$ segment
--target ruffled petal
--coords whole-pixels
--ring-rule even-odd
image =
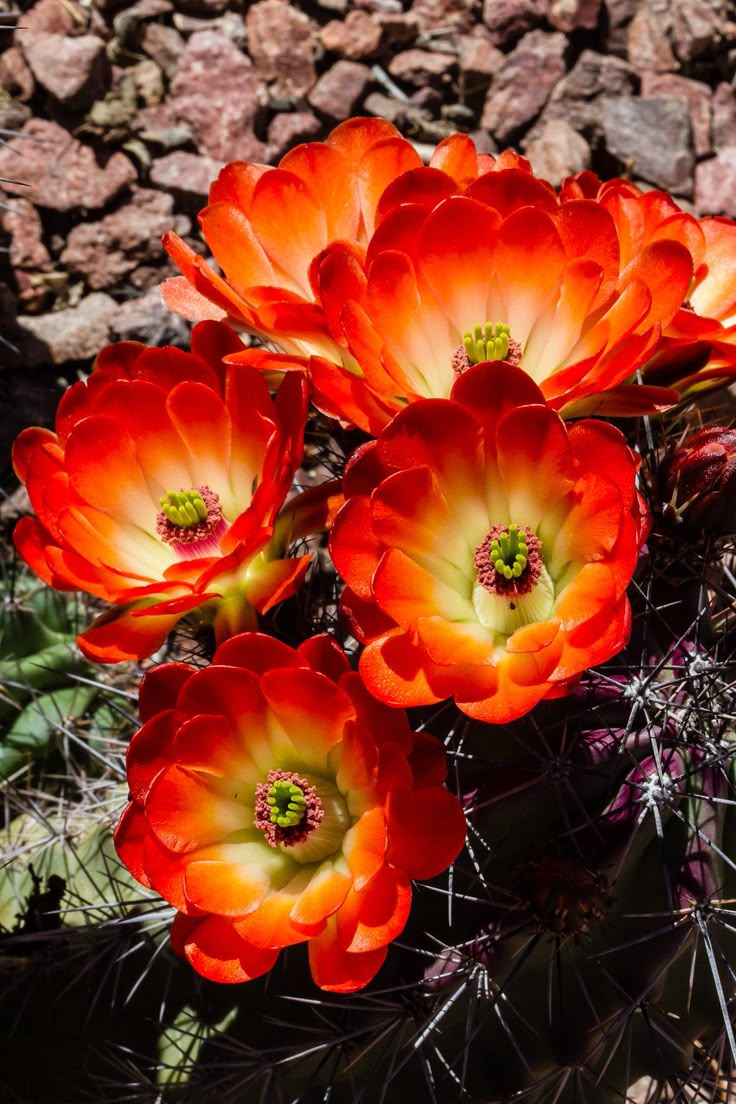
[[[279,951],[255,947],[239,936],[230,922],[217,916],[206,917],[194,923],[183,923],[181,917],[177,915],[171,935],[172,945],[182,953],[198,973],[211,980],[230,984],[248,981],[265,974],[275,964]]]
[[[328,992],[351,993],[363,988],[371,981],[385,961],[388,949],[384,946],[364,953],[350,953],[343,950],[337,937],[336,923],[333,918],[321,934],[309,941],[309,962],[313,980],[317,986]]]

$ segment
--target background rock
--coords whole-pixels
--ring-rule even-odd
[[[736,216],[736,102],[733,89],[736,25],[731,0],[314,0],[309,5],[293,0],[92,0],[23,0],[22,28],[0,35],[0,122],[10,146],[0,146],[0,176],[30,185],[4,184],[0,199],[16,209],[0,213],[0,281],[9,316],[19,315],[23,327],[12,331],[20,354],[1,354],[53,395],[63,358],[85,365],[107,338],[187,344],[187,327],[163,311],[156,286],[175,271],[159,245],[162,230],[176,228],[198,251],[207,252],[194,221],[221,166],[231,159],[275,162],[299,142],[321,139],[348,114],[379,114],[395,122],[426,158],[436,143],[458,128],[470,134],[484,153],[515,143],[552,182],[588,167],[603,177],[628,174],[650,186],[669,188],[686,205],[691,196],[696,212]]]

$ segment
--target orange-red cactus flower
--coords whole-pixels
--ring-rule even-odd
[[[618,431],[603,421],[584,420],[568,426],[545,401],[540,390],[521,368],[483,363],[460,374],[449,400],[418,400],[399,413],[381,435],[355,453],[344,478],[346,501],[334,521],[331,542],[333,561],[347,583],[342,606],[355,635],[366,644],[359,667],[369,691],[391,706],[415,706],[454,697],[462,712],[486,722],[506,722],[524,714],[542,699],[566,694],[585,669],[614,655],[629,639],[630,608],[626,593],[645,534],[643,508],[634,485],[638,461]]]
[[[288,152],[276,167],[238,162],[227,165],[210,188],[209,204],[199,215],[203,235],[224,276],[220,277],[173,232],[164,236],[164,245],[184,276],[165,282],[162,293],[169,308],[189,319],[226,318],[235,326],[278,341],[287,352],[301,353],[331,342],[328,329],[315,299],[310,272],[313,260],[331,242],[339,240],[361,257],[375,225],[377,207],[382,193],[395,178],[422,165],[415,148],[389,122],[374,118],[355,118],[340,124],[324,142],[305,143]],[[432,160],[438,171],[460,181],[476,176],[492,159],[477,154],[470,138],[457,134],[440,145]]]
[[[422,181],[425,172],[449,190],[461,189],[496,163],[530,164],[514,154],[495,159],[477,151],[468,135],[453,135],[438,144],[427,171],[414,147],[385,119],[355,118],[340,124],[324,142],[308,142],[289,151],[276,168],[239,161],[226,165],[210,189],[210,202],[200,215],[203,236],[224,276],[220,276],[175,233],[164,234],[163,243],[183,275],[164,282],[161,295],[175,313],[192,320],[207,318],[227,319],[235,329],[248,331],[279,344],[281,350],[292,355],[322,354],[340,360],[344,351],[334,339],[314,286],[313,265],[330,243],[338,242],[361,262],[380,215],[386,191],[396,180]]]
[[[587,172],[565,181],[560,194],[562,202],[577,201],[582,197],[593,198],[607,210],[615,221],[624,263],[653,241],[676,241],[688,249],[693,261],[693,277],[687,296],[670,321],[663,326],[662,338],[652,355],[640,368],[643,384],[670,388],[675,403],[730,383],[736,376],[736,223],[731,219],[710,217],[699,219],[681,210],[671,197],[660,191],[643,192],[629,181],[615,180],[602,183],[595,174]]]
[[[171,933],[173,946],[205,977],[222,982],[245,982],[271,969],[281,948],[307,941],[312,977],[322,989],[348,993],[366,986],[382,965],[390,942],[403,930],[411,904],[411,879],[438,875],[455,859],[464,842],[465,822],[458,800],[444,788],[445,760],[443,745],[429,734],[411,732],[405,712],[391,709],[373,700],[335,642],[327,635],[313,637],[294,650],[270,637],[250,632],[225,641],[206,670],[173,663],[151,670],[142,683],[140,705],[143,726],[133,738],[127,755],[131,799],[114,837],[120,858],[142,884],[154,888],[178,910]]]
[[[103,350],[88,381],[74,384],[60,401],[55,432],[33,427],[19,434],[12,457],[18,477],[26,484],[36,516],[20,520],[13,535],[18,552],[46,584],[59,589],[85,591],[114,605],[78,638],[86,656],[106,663],[153,654],[179,618],[196,610],[201,619],[213,621],[218,640],[258,625],[257,615],[296,590],[304,576],[310,557],[284,558],[290,541],[325,524],[331,484],[283,504],[302,457],[306,399],[304,383],[296,376],[287,379],[273,402],[261,375],[255,370],[223,363],[223,356],[243,347],[238,338],[222,323],[204,322],[194,329],[191,353],[124,343]]]
[[[625,383],[656,350],[662,327],[670,323],[689,292],[694,263],[686,244],[670,239],[648,241],[628,257],[614,217],[598,200],[586,198],[562,202],[550,186],[518,165],[483,173],[460,193],[435,175],[405,174],[385,193],[380,206],[381,217],[362,261],[340,243],[330,244],[313,267],[313,280],[333,337],[343,353],[332,365],[315,360],[310,370],[322,392],[333,391],[344,417],[376,433],[355,399],[357,380],[373,395],[396,410],[419,397],[448,397],[457,374],[473,363],[494,359],[521,365],[552,406],[567,415],[608,408],[601,396]],[[678,396],[662,389],[631,387],[639,411],[673,403]]]

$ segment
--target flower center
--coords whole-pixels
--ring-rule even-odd
[[[324,809],[315,787],[306,779],[294,773],[278,769],[269,771],[266,782],[257,785],[255,793],[255,826],[262,831],[269,844],[274,847],[278,845],[291,846],[304,842],[312,831],[320,824],[324,817]]]
[[[492,526],[475,552],[476,583],[473,589],[473,603],[479,620],[485,627],[508,636],[523,625],[546,619],[551,613],[554,603],[554,585],[544,564],[541,553],[541,542],[529,527],[497,524]]]
[[[475,564],[478,581],[485,590],[493,594],[511,594],[518,595],[528,593],[534,586],[540,575],[542,566],[541,543],[534,533],[527,527],[520,527],[512,524],[507,527],[495,524],[475,551]]]
[[[451,362],[454,371],[457,376],[473,365],[493,361],[504,361],[518,366],[521,360],[521,344],[511,338],[509,324],[487,322],[483,325],[477,324],[471,329],[466,330],[463,336],[463,344],[454,351]]]
[[[469,360],[473,364],[496,360],[505,360],[508,354],[510,345],[510,327],[504,323],[494,323],[486,322],[484,326],[476,324],[472,330],[465,331],[463,338],[463,344]]]
[[[161,511],[172,525],[177,528],[188,528],[199,525],[207,520],[207,508],[200,489],[199,488],[179,492],[169,491],[167,496],[160,498]]]
[[[172,546],[182,559],[203,557],[219,553],[220,539],[229,526],[223,515],[218,496],[206,484],[189,490],[170,491],[159,500],[161,508],[156,519],[156,533],[165,544]]]

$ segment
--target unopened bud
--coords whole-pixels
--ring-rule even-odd
[[[736,531],[736,429],[715,426],[695,433],[666,457],[660,470],[663,515],[675,527],[683,526],[691,535],[711,534],[720,535]]]

